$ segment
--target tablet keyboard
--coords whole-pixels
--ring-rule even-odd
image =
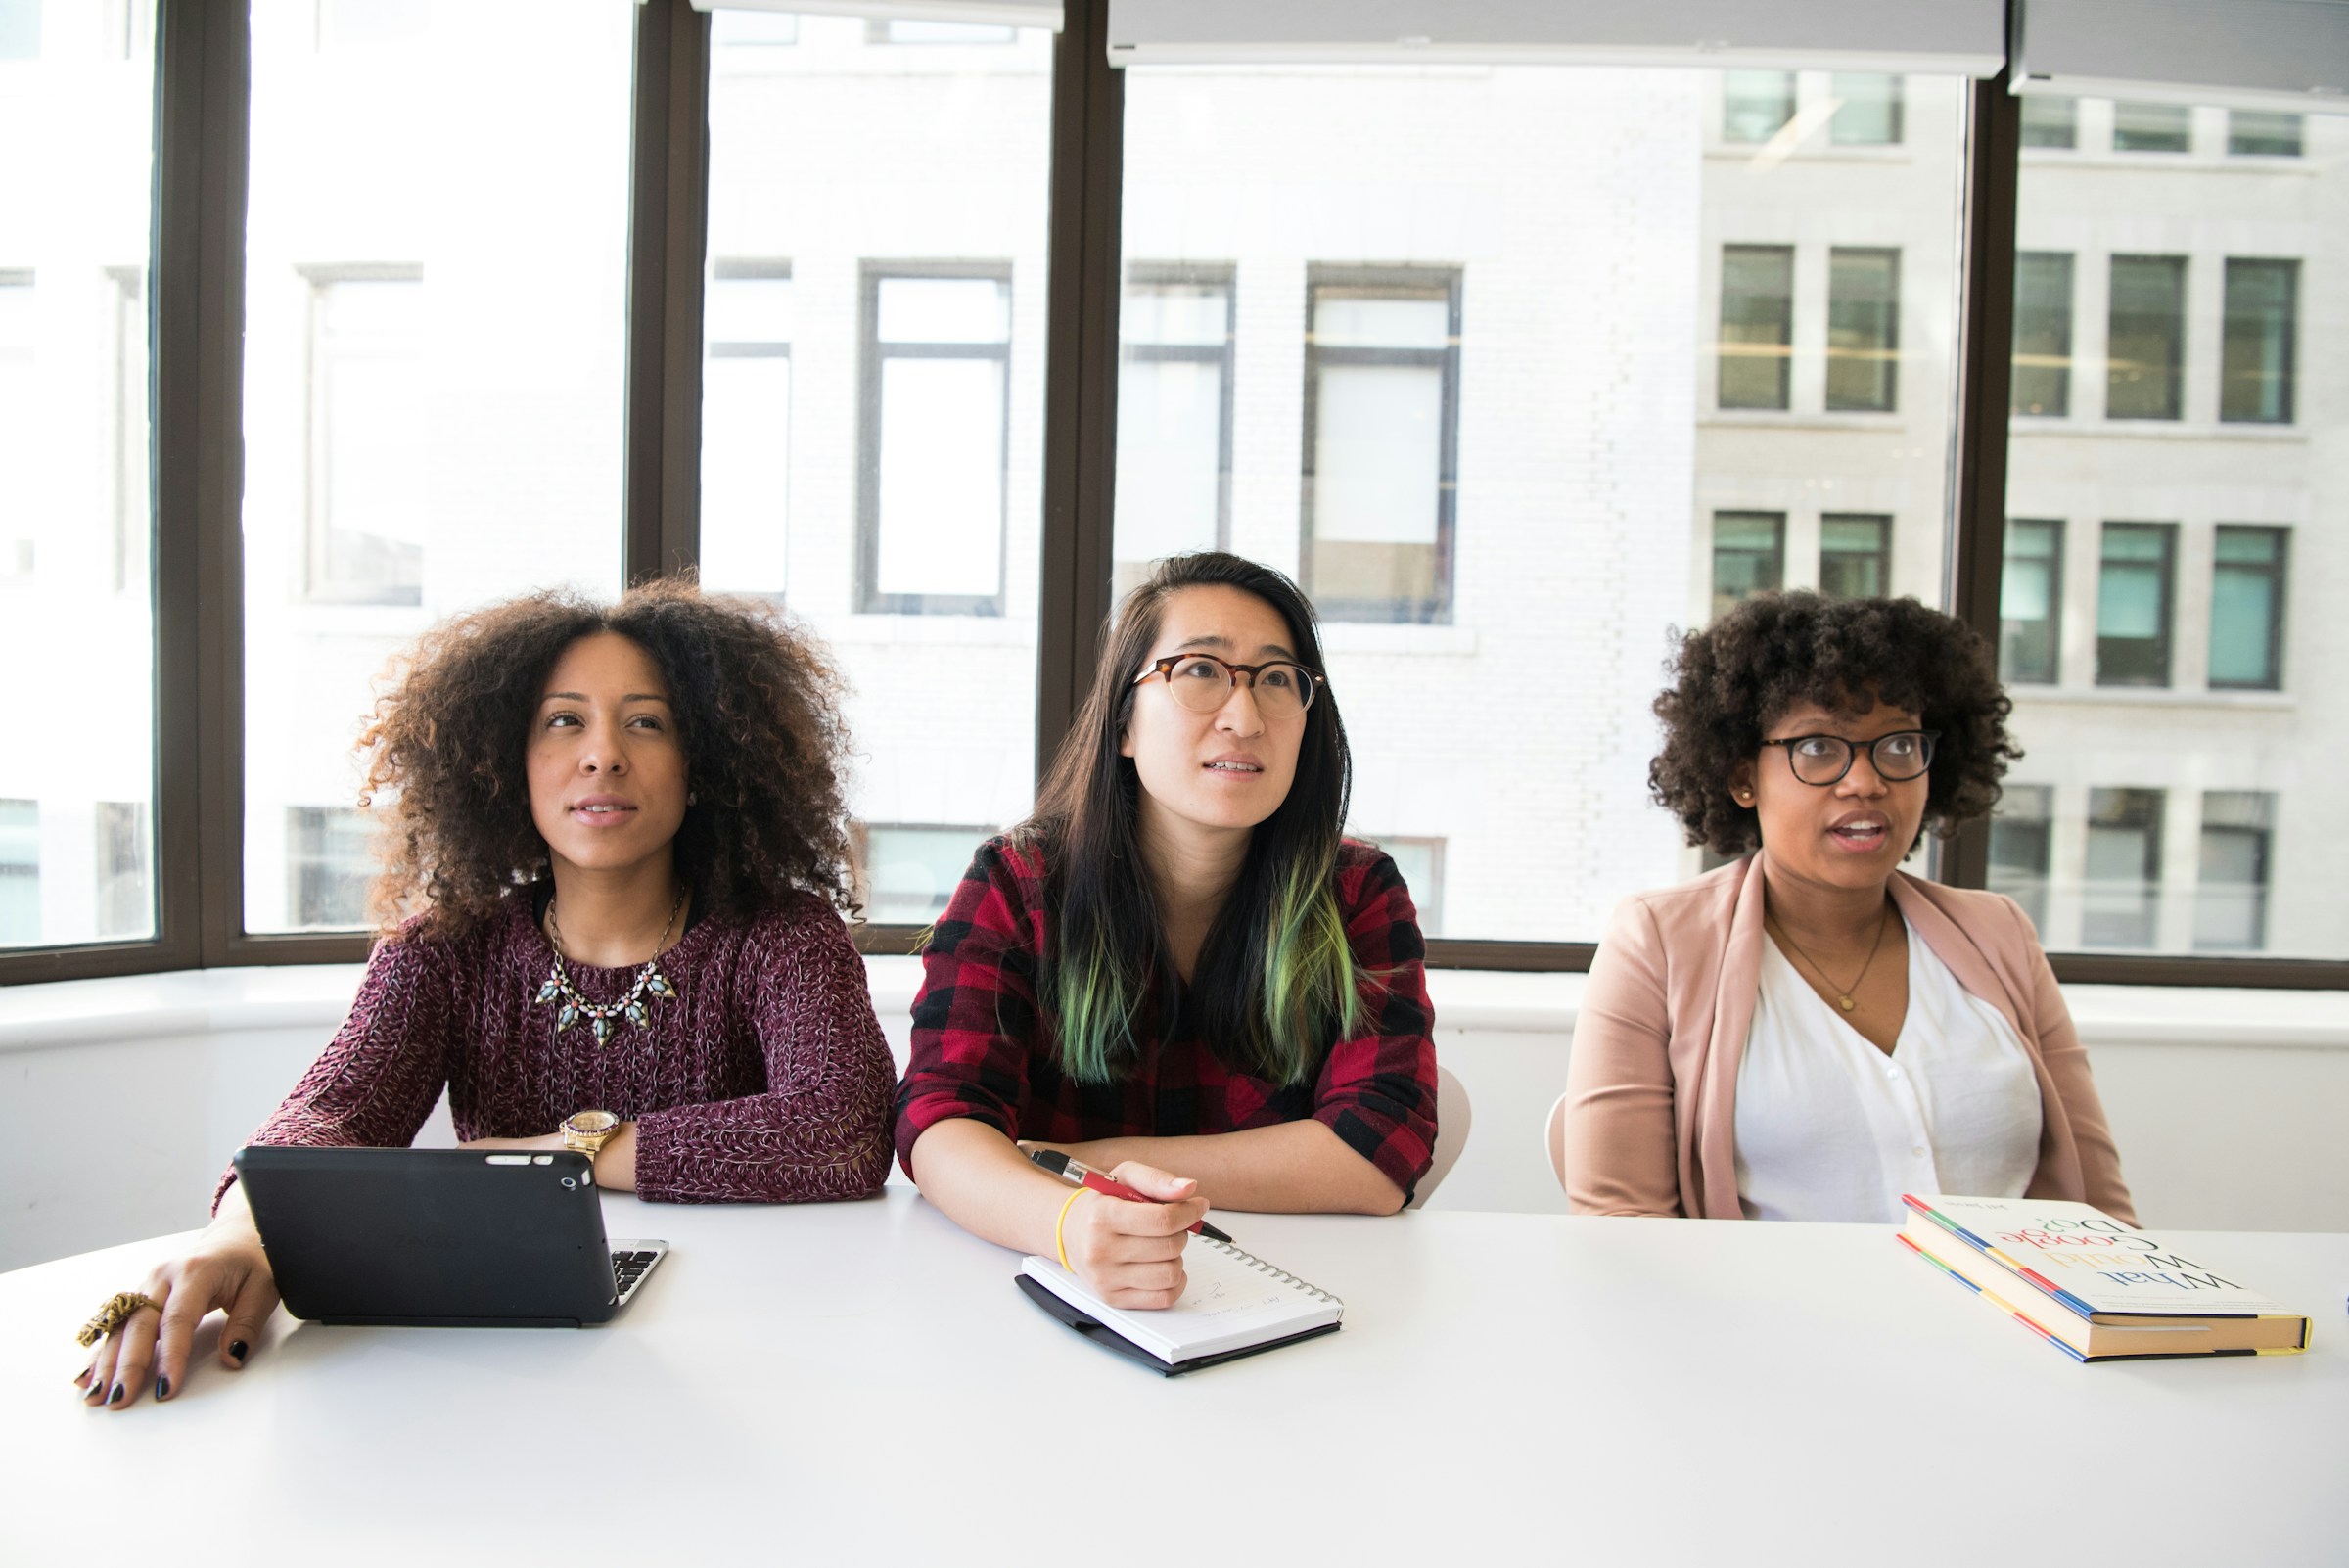
[[[619,1305],[625,1306],[638,1285],[661,1256],[661,1252],[649,1250],[614,1250],[612,1259]]]

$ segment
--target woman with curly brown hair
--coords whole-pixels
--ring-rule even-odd
[[[1899,1222],[1904,1192],[2084,1199],[2126,1221],[2134,1214],[2085,1053],[2028,918],[2004,896],[1924,882],[1898,869],[1928,828],[1946,835],[1991,811],[2012,746],[1990,647],[1965,625],[1911,599],[1837,601],[1797,591],[1754,597],[1680,643],[1675,684],[1654,703],[1666,739],[1649,771],[1652,796],[1681,820],[1689,842],[1736,859],[1682,886],[1632,898],[1618,908],[1593,961],[1569,1062],[1563,1177],[1574,1211],[1585,1214]]]
[[[401,663],[362,741],[387,852],[375,900],[385,927],[345,1025],[252,1142],[262,1144],[405,1146],[446,1089],[456,1131],[469,1147],[586,1151],[600,1185],[676,1203],[862,1198],[886,1179],[894,1069],[839,908],[848,901],[837,677],[823,653],[764,608],[671,581],[641,586],[608,608],[561,593],[539,593],[463,616],[431,632]],[[215,1219],[192,1252],[156,1268],[143,1290],[154,1302],[104,1341],[80,1379],[86,1401],[120,1409],[134,1404],[151,1371],[159,1401],[183,1383],[196,1322],[222,1308],[221,1364],[241,1367],[279,1298],[247,1207],[228,1176],[215,1198]]]

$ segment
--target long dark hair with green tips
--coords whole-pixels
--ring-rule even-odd
[[[1317,674],[1325,670],[1314,611],[1295,582],[1276,570],[1229,554],[1206,552],[1164,559],[1122,602],[1092,687],[1043,784],[1036,813],[1015,835],[1043,854],[1050,934],[1037,978],[1039,999],[1054,1017],[1062,1071],[1082,1084],[1119,1080],[1140,1061],[1158,988],[1176,979],[1138,838],[1139,785],[1134,763],[1119,751],[1168,599],[1188,588],[1223,585],[1253,594],[1282,616],[1299,662]],[[1227,1067],[1290,1085],[1311,1079],[1330,1045],[1360,1024],[1364,976],[1354,960],[1337,901],[1334,875],[1351,784],[1350,753],[1335,694],[1325,685],[1308,710],[1293,783],[1277,810],[1254,829],[1244,867],[1205,940],[1183,999],[1186,1018]]]

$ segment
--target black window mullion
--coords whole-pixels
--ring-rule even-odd
[[[631,128],[631,193],[626,332],[623,574],[627,583],[698,567],[700,538],[700,455],[705,256],[708,215],[710,19],[683,0],[644,0],[637,15]]]

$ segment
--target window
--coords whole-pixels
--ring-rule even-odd
[[[793,286],[790,262],[776,260],[719,260],[713,265],[705,296],[701,475],[701,577],[707,586],[781,596],[786,591],[792,400]]]
[[[1120,321],[1122,345],[1119,388],[1115,515],[1117,541],[1114,591],[1120,597],[1143,576],[1150,558],[1227,546],[1230,538],[1234,274],[1230,265],[1135,265],[1129,268]]]
[[[1795,116],[1796,76],[1792,71],[1732,70],[1723,72],[1723,140],[1729,143],[1758,145],[1769,142]]]
[[[1712,613],[1716,618],[1742,600],[1758,592],[1776,590],[1782,586],[1785,522],[1783,512],[1724,512],[1714,513]]]
[[[1891,517],[1882,515],[1825,514],[1821,518],[1819,590],[1833,598],[1871,598],[1885,596],[1889,590]]]
[[[942,916],[980,844],[997,831],[991,827],[920,824],[860,824],[854,832],[865,919],[873,923],[928,926]]]
[[[114,587],[145,598],[149,584],[153,504],[150,463],[148,321],[145,312],[142,269],[134,265],[107,269],[114,284],[114,376],[110,395],[110,434],[112,438]]]
[[[2185,327],[2186,258],[2182,256],[2115,255],[2111,258],[2108,349],[2107,418],[2178,420],[2181,416],[2183,346]]]
[[[1836,72],[1831,79],[1831,91],[1835,104],[1830,122],[1830,142],[1837,145],[1897,145],[1903,141],[1903,78],[1893,74]]]
[[[1991,823],[1988,888],[2015,899],[2041,933],[2046,933],[2050,866],[2053,790],[2047,785],[2005,784]]]
[[[2058,149],[2071,150],[2077,147],[2077,100],[2029,94],[2021,99],[2021,145],[2025,148]]]
[[[0,0],[0,61],[40,59],[42,52],[42,0]]]
[[[1000,262],[922,266],[869,265],[864,279],[865,385],[861,453],[863,608],[867,613],[1000,616],[1004,609],[1011,270]]]
[[[875,19],[867,22],[867,42],[876,44],[999,45],[1015,43],[1018,30],[1009,25],[923,20]]]
[[[366,924],[368,888],[376,867],[370,846],[371,826],[364,811],[339,807],[295,807],[287,809],[288,874],[287,906],[296,929],[327,929],[358,927]]]
[[[2186,153],[2191,150],[2191,108],[2180,105],[2122,101],[2114,104],[2113,149],[2117,152],[2153,153]]]
[[[2161,841],[2164,795],[2160,790],[2137,788],[2100,788],[2090,791],[2082,941],[2089,947],[2149,947],[2154,945],[2161,866]]]
[[[38,803],[30,800],[0,800],[0,946],[34,945],[42,940],[39,812]]]
[[[1730,245],[1724,248],[1718,399],[1720,408],[1786,410],[1789,406],[1794,252],[1791,246]]]
[[[1335,621],[1442,622],[1449,617],[1458,412],[1460,299],[1457,273],[1321,266],[1309,269],[1309,338],[1306,360],[1302,581],[1324,618]]]
[[[2274,796],[2262,792],[2206,792],[2202,797],[2198,874],[2195,893],[2193,946],[2200,951],[2252,951],[2265,947]]]
[[[342,51],[360,53],[390,49],[413,49],[426,37],[432,0],[317,0],[317,46],[321,52]]]
[[[335,276],[332,269],[318,269],[312,280],[308,597],[317,601],[404,605],[422,604],[425,529],[430,503],[418,455],[424,445],[428,395],[423,356],[423,288],[421,267],[373,268],[361,275]]]
[[[2069,413],[2069,382],[2072,350],[2073,256],[2066,253],[2023,252],[2016,255],[2013,345],[2010,404],[2012,413],[2061,417]]]
[[[95,810],[96,936],[112,939],[142,938],[152,934],[155,926],[155,899],[148,857],[149,832],[145,803],[98,802]]]
[[[0,441],[26,440],[28,449],[23,459],[0,447],[12,460],[0,461],[0,585],[31,578],[37,562],[34,528],[44,498],[36,487],[41,476],[29,449],[40,394],[39,368],[35,352],[35,292],[33,271],[27,269],[0,269]]]
[[[711,44],[714,51],[738,47],[761,48],[796,45],[799,40],[799,17],[793,14],[716,9],[711,12]]]
[[[2101,530],[2101,570],[2098,587],[2096,678],[2099,685],[2169,685],[2170,681],[2170,630],[2174,578],[2175,524],[2105,523]]]
[[[1830,254],[1825,407],[1831,411],[1893,411],[1897,404],[1900,251],[1892,249],[1836,247]]]
[[[2299,261],[2228,257],[2226,264],[2220,419],[2231,422],[2289,424],[2294,418],[2294,346],[2299,272]]]
[[[2280,688],[2286,563],[2286,530],[2280,528],[2221,525],[2215,531],[2208,681],[2212,687],[2269,689]]]
[[[2228,149],[2229,156],[2282,157],[2300,157],[2303,150],[2303,116],[2295,114],[2236,110],[2230,112]]]
[[[2001,592],[2000,667],[2002,678],[2009,682],[2051,683],[2058,679],[2061,624],[2063,525],[2055,520],[2010,519],[2006,526]]]
[[[1364,833],[1348,826],[1348,836],[1371,842],[1391,857],[1405,884],[1417,914],[1421,935],[1436,938],[1443,935],[1443,870],[1446,840],[1439,838],[1415,837]]]

